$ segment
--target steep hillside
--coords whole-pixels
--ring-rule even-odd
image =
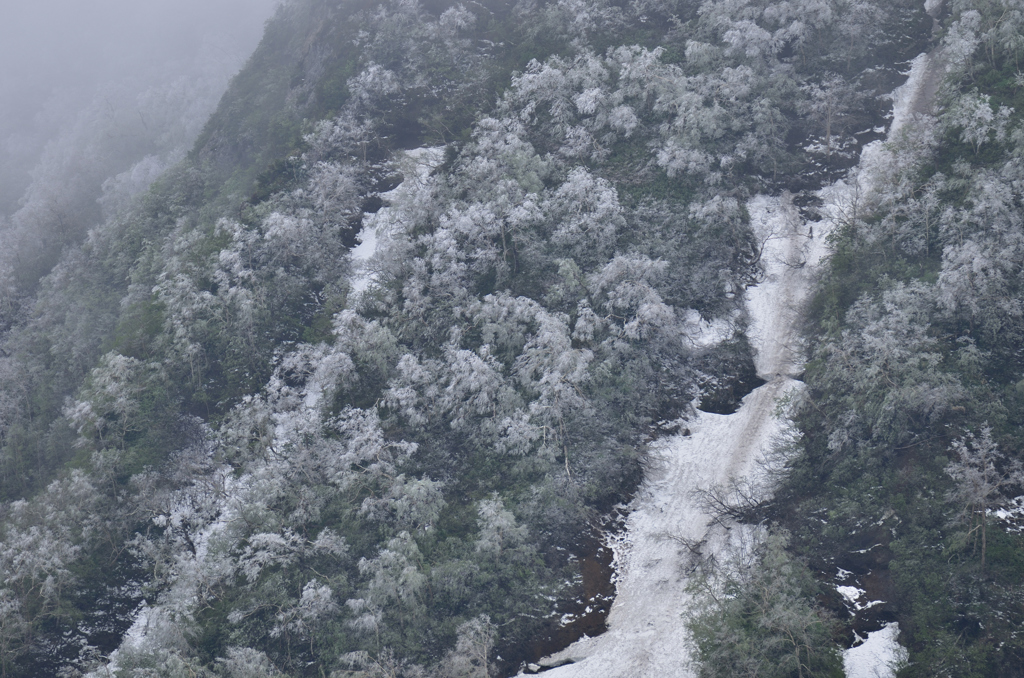
[[[1020,529],[1022,428],[1020,307],[1021,165],[1024,82],[1019,71],[1024,14],[1015,3],[956,1],[943,8],[939,48],[933,55],[942,76],[930,84],[937,93],[934,105],[921,107],[900,138],[890,143],[891,158],[873,188],[844,210],[829,266],[811,310],[814,358],[805,377],[814,406],[802,410],[803,452],[785,486],[784,510],[799,551],[831,578],[862,591],[850,608],[876,601],[872,622],[897,620],[910,659],[900,676],[1018,676],[1024,655],[1018,631],[1024,614],[1019,602],[1024,550]]]
[[[437,676],[510,675],[550,646],[543,638],[573,639],[573,613],[594,595],[594,544],[609,515],[633,496],[652,458],[648,446],[666,431],[732,411],[757,381],[742,291],[764,277],[771,236],[751,226],[752,207],[787,190],[806,215],[818,206],[813,193],[856,165],[862,146],[885,135],[888,95],[904,78],[899,72],[932,41],[932,19],[914,2],[725,0],[628,3],[577,0],[467,3],[294,0],[282,7],[187,156],[135,202],[67,248],[35,293],[7,316],[0,361],[0,493],[0,666],[4,675]],[[810,316],[815,348],[798,423],[805,431],[775,497],[735,513],[785,524],[766,541],[764,568],[794,574],[786,593],[800,614],[824,615],[829,569],[859,521],[903,519],[906,502],[928,502],[928,521],[954,512],[944,493],[959,471],[922,450],[1014,452],[1012,406],[1016,350],[998,339],[1013,326],[1016,268],[976,270],[966,263],[975,250],[1012,262],[1019,84],[1012,19],[993,2],[973,13],[957,5],[946,20],[947,114],[905,136],[881,196],[843,222]],[[882,539],[886,563],[941,568],[921,550],[947,538],[969,573],[971,538],[982,533],[984,597],[998,592],[1009,615],[1018,545],[975,504],[960,528]],[[1008,641],[960,633],[961,602],[920,614],[921,597],[896,574],[889,600],[915,661],[937,662],[934,647],[967,642],[988,667],[1012,666]],[[884,517],[865,503],[881,483],[918,481],[940,484],[932,494],[893,494]],[[850,635],[830,626],[807,642],[834,674],[837,644]],[[892,330],[901,354],[884,363],[875,334]],[[839,537],[807,521],[825,506]],[[990,194],[1004,212],[973,204]],[[707,633],[701,652],[724,641]],[[983,221],[1005,213],[1005,228]]]

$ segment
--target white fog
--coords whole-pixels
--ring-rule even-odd
[[[52,0],[8,1],[0,4],[0,220],[19,211],[38,212],[44,203],[50,212],[75,208],[82,201],[96,200],[97,185],[107,179],[102,173],[120,174],[150,155],[134,183],[143,183],[186,147],[202,126],[229,81],[258,43],[264,22],[270,17],[279,0]],[[39,219],[40,215],[25,213],[14,222]],[[136,186],[120,186],[121,191],[134,190]],[[87,177],[79,171],[88,163]]]

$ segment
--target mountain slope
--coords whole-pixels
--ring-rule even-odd
[[[72,671],[134,675],[343,675],[349,669],[384,675],[467,675],[516,671],[532,640],[558,627],[564,604],[586,594],[583,548],[603,515],[635,491],[660,423],[694,416],[692,406],[729,410],[749,386],[754,368],[739,291],[761,276],[765,244],[751,224],[750,197],[767,192],[815,190],[849,168],[885,117],[884,98],[900,78],[893,65],[922,51],[932,21],[917,3],[719,2],[695,3],[343,3],[297,0],[281,9],[190,153],[127,212],[107,222],[64,256],[4,337],[3,490],[8,509],[2,527],[4,672],[20,676]],[[840,230],[826,282],[847,272],[837,297],[821,296],[813,313],[837,319],[865,283],[844,262],[889,254],[860,249],[860,221]],[[838,430],[830,396],[856,396],[857,388],[819,386],[824,361],[809,366],[808,393],[823,409],[820,431]],[[796,489],[822,454],[811,432],[779,506],[794,507],[811,495]],[[963,137],[977,155],[1010,138],[1016,119],[995,109],[987,138]],[[793,523],[793,550],[818,566],[814,535]],[[366,263],[352,261],[351,249],[375,230],[377,253]],[[426,176],[407,184],[408,158],[432,159]],[[704,341],[708,325],[735,330],[720,344]],[[776,508],[780,520],[810,512]],[[814,584],[799,594],[813,608]]]

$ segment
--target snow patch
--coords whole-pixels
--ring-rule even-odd
[[[850,222],[869,210],[872,199],[876,193],[876,178],[888,176],[887,168],[893,164],[894,158],[886,142],[891,139],[913,119],[915,113],[927,108],[928,100],[934,93],[929,91],[929,82],[941,57],[935,53],[922,53],[912,61],[907,81],[892,93],[893,114],[886,140],[876,140],[864,146],[859,163],[846,180],[840,180],[822,189],[818,193],[824,204],[822,209],[823,225],[830,230],[841,224]]]
[[[887,624],[882,630],[869,633],[867,639],[862,643],[844,652],[844,670],[847,678],[891,678],[895,676],[896,670],[907,662],[909,652],[896,641],[899,631],[898,623]]]
[[[884,601],[879,600],[871,601],[864,601],[860,600],[866,595],[866,590],[860,588],[855,586],[837,586],[836,589],[847,602],[847,607],[858,612],[880,605],[884,604]]]
[[[802,344],[796,321],[810,288],[807,267],[814,269],[825,253],[823,232],[815,240],[812,229],[804,225],[789,196],[784,194],[780,197],[755,196],[748,204],[752,230],[761,244],[761,262],[764,271],[762,281],[746,291],[745,303],[750,322],[747,334],[755,354],[755,365],[759,376],[768,380],[782,375],[795,376],[803,370]]]
[[[1019,496],[1008,502],[1006,506],[998,509],[988,511],[989,514],[994,516],[1005,523],[1004,527],[1007,532],[1024,532],[1024,496]]]
[[[446,146],[424,147],[396,154],[395,164],[405,179],[392,190],[379,194],[386,204],[378,212],[367,217],[359,235],[360,243],[350,251],[350,255],[356,272],[351,282],[354,292],[361,293],[366,289],[374,276],[372,261],[377,251],[380,239],[387,236],[402,220],[401,215],[395,214],[390,204],[409,204],[408,198],[428,186],[430,173],[443,162]]]
[[[698,311],[691,309],[685,315],[686,333],[686,340],[692,345],[699,348],[706,348],[717,345],[734,337],[736,333],[740,314],[739,310],[727,317],[723,316],[707,320],[703,319]]]
[[[865,590],[852,586],[837,586],[837,590],[849,603],[853,603],[865,593]]]
[[[914,112],[921,104],[920,100],[924,92],[934,55],[927,53],[921,53],[912,61],[907,81],[893,92],[893,116],[888,135],[892,136],[901,130],[912,118]]]

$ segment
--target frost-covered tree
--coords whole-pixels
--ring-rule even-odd
[[[449,652],[441,663],[440,674],[441,678],[487,678],[492,675],[490,656],[497,633],[497,630],[487,615],[481,615],[460,625],[457,630],[457,641],[454,649]]]
[[[993,439],[991,426],[983,426],[979,437],[971,433],[952,442],[950,449],[958,458],[945,467],[945,471],[956,484],[947,496],[960,509],[956,519],[967,528],[966,539],[973,538],[977,548],[977,536],[980,531],[980,567],[984,571],[987,551],[987,530],[990,512],[1008,499],[1007,489],[1024,485],[1024,467],[1018,459],[1007,460]]]
[[[433,481],[428,478],[408,480],[404,475],[399,475],[391,485],[386,494],[380,497],[369,497],[363,501],[360,511],[372,520],[384,523],[399,532],[412,530],[417,531],[429,531],[437,520],[446,503],[442,493],[443,484]]]
[[[428,579],[420,569],[423,557],[416,543],[408,532],[401,532],[386,544],[375,557],[362,559],[359,563],[360,573],[367,579],[360,598],[349,599],[346,604],[359,615],[354,622],[354,627],[366,631],[373,631],[378,638],[382,624],[373,611],[382,611],[383,627],[393,627],[395,632],[403,633],[412,631],[426,615],[425,599]]]
[[[813,83],[804,86],[808,96],[807,102],[803,102],[802,109],[822,131],[824,135],[826,157],[831,158],[833,147],[833,136],[842,136],[848,112],[856,103],[856,90],[840,76],[833,73],[824,76],[819,84]]]
[[[490,554],[494,557],[501,557],[504,551],[516,548],[526,542],[527,532],[525,527],[518,525],[515,516],[505,508],[503,501],[499,497],[495,496],[490,499],[480,501],[477,512],[480,529],[480,535],[475,544],[476,551]]]
[[[934,304],[933,291],[919,282],[911,285],[898,284],[883,294],[880,300],[860,299],[847,313],[848,327],[838,339],[821,344],[819,356],[823,359],[820,383],[829,385],[822,397],[844,414],[842,421],[834,422],[829,435],[828,448],[835,454],[853,450],[865,441],[906,444],[921,424],[935,424],[965,395],[959,378],[944,369],[938,341],[929,334],[930,317]]]
[[[978,172],[967,181],[972,190],[970,198],[963,207],[946,209],[939,220],[939,234],[945,243],[937,291],[940,307],[955,321],[964,325],[993,348],[1003,341],[1013,343],[1023,330],[1024,314],[1020,293],[1024,280],[1018,263],[1024,247],[1024,222],[1017,207],[1020,193],[1013,183],[1016,171],[1010,166],[1006,176],[989,172]]]
[[[992,140],[998,143],[1004,142],[1007,137],[1007,126],[1013,109],[1002,105],[994,111],[988,95],[979,94],[976,91],[957,97],[943,117],[944,124],[948,127],[961,130],[959,137],[961,141],[973,147],[976,155],[982,146]]]
[[[982,45],[990,64],[996,64],[999,57],[1011,58],[1015,66],[1019,66],[1024,44],[1021,39],[1024,22],[1024,11],[1011,0],[983,0],[979,2],[968,2],[964,0],[951,0],[949,9],[960,18],[954,25],[960,35],[966,37],[977,46]]]
[[[21,603],[10,589],[0,589],[0,675],[7,676],[12,667],[12,663],[29,629],[28,624],[21,612]]]
[[[6,503],[4,521],[0,529],[0,631],[0,644],[6,648],[0,666],[5,673],[25,642],[30,641],[37,630],[48,624],[59,623],[75,613],[74,600],[83,561],[95,552],[98,543],[100,552],[107,552],[106,563],[111,562],[111,553],[123,547],[122,519],[111,505],[114,500],[97,485],[109,484],[111,479],[102,470],[91,477],[81,470],[76,470],[63,479],[52,481],[38,497]]]
[[[692,589],[700,595],[697,609],[687,621],[697,662],[697,674],[703,678],[734,676],[787,678],[792,676],[833,678],[843,675],[841,655],[831,636],[832,620],[814,602],[818,586],[807,566],[793,559],[786,551],[788,535],[772,532],[754,545],[747,561],[728,564],[707,578],[695,580]]]
[[[107,447],[125,449],[131,434],[140,432],[139,418],[144,396],[152,397],[152,391],[159,388],[158,383],[161,376],[159,370],[136,359],[115,353],[105,355],[99,366],[93,369],[88,387],[81,393],[81,398],[65,407],[65,415],[78,432],[81,444],[94,441],[100,449]]]
[[[217,660],[219,670],[228,678],[281,678],[284,674],[280,673],[266,654],[250,648],[230,647],[227,652],[226,656]]]
[[[946,48],[945,55],[950,70],[971,73],[973,66],[973,56],[980,42],[977,33],[980,27],[981,15],[977,10],[972,8],[962,13],[957,20],[952,23],[943,41]]]

